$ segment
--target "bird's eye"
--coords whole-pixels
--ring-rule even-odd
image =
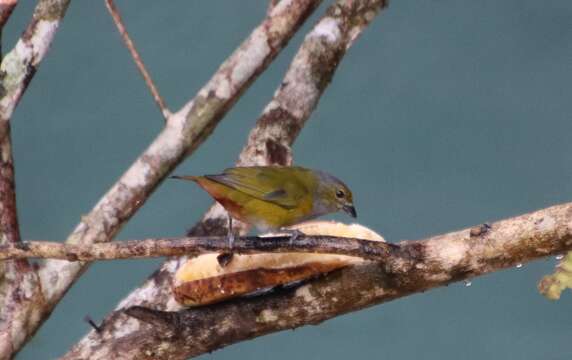
[[[337,190],[336,193],[336,197],[339,198],[343,198],[345,195],[344,191],[340,190]]]

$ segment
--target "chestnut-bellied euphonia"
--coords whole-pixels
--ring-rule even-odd
[[[330,213],[343,210],[353,217],[357,216],[350,189],[340,180],[325,172],[296,166],[287,167],[277,166],[256,166],[252,167],[238,167],[225,169],[222,174],[198,176],[172,176],[178,179],[191,180],[197,183],[225,208],[231,217],[254,226],[261,231],[276,230]],[[229,218],[229,239],[231,247],[233,238],[231,224],[231,218]]]

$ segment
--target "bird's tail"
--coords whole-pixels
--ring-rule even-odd
[[[198,176],[183,176],[173,175],[175,176],[171,176],[168,178],[175,179],[186,180],[193,181],[197,182],[198,181],[200,177]]]

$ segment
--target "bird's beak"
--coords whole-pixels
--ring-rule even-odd
[[[184,176],[172,175],[174,176],[169,176],[169,179],[173,179],[188,180],[192,180],[192,177],[188,176]]]
[[[348,213],[351,217],[356,218],[357,218],[357,213],[355,207],[352,205],[346,205],[342,208],[344,212]]]

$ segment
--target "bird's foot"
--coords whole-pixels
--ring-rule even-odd
[[[226,267],[232,260],[234,255],[232,251],[235,239],[235,235],[232,231],[232,229],[229,229],[227,240],[228,248],[228,252],[224,252],[220,254],[217,256],[217,260],[220,266],[222,267]]]
[[[217,261],[221,267],[225,267],[229,265],[232,260],[234,256],[234,253],[230,252],[225,252],[227,253],[222,253],[217,256]]]
[[[233,232],[231,231],[229,231],[227,238],[227,242],[229,250],[230,251],[232,251],[235,239],[235,236]]]
[[[284,229],[279,230],[283,233],[290,235],[289,244],[290,245],[291,245],[300,237],[305,235],[301,230],[297,229],[286,229],[282,228]]]

